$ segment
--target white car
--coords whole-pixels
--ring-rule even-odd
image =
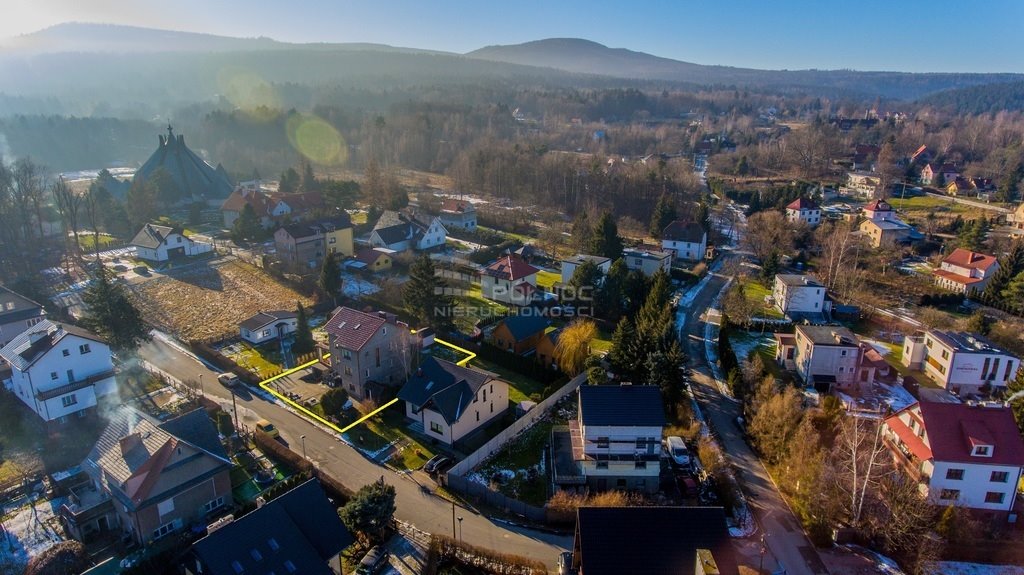
[[[678,436],[669,436],[666,440],[666,445],[671,458],[676,465],[684,467],[689,466],[691,462],[690,454],[682,438]]]
[[[217,376],[217,380],[223,385],[230,388],[235,386],[240,383],[238,376],[229,372],[225,372],[227,373],[222,373]]]

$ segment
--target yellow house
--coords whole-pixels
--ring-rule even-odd
[[[359,268],[375,273],[392,269],[394,251],[386,248],[374,248],[368,249],[364,248],[359,250],[355,256],[356,261],[364,265]]]
[[[872,247],[877,248],[883,246],[892,246],[909,238],[911,234],[911,227],[901,221],[887,220],[875,220],[869,219],[864,221],[860,224],[859,229],[867,238]]]
[[[354,256],[354,248],[353,229],[350,223],[346,225],[325,226],[329,231],[325,231],[325,243],[328,253],[334,253],[338,254],[342,258]]]

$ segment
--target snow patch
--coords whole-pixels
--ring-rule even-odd
[[[934,563],[927,568],[929,574],[934,575],[1024,575],[1024,567],[1020,566],[1004,565],[991,565],[975,563],[945,561]]]

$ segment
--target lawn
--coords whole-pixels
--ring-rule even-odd
[[[604,330],[599,330],[597,337],[593,340],[592,340],[590,345],[592,353],[596,354],[607,353],[612,348],[612,334]]]
[[[510,384],[509,395],[509,399],[513,404],[517,404],[522,401],[529,400],[531,395],[536,394],[543,394],[546,386],[540,382],[521,374],[504,368],[481,358],[477,357],[470,361],[471,366],[495,373],[503,380]],[[529,357],[523,361],[533,361]]]
[[[83,251],[94,251],[97,240],[93,233],[80,232],[78,236],[78,241],[79,245]],[[101,250],[106,249],[111,243],[122,243],[116,238],[108,234],[102,233],[98,236],[98,241]]]
[[[258,375],[266,375],[280,372],[283,367],[283,362],[280,352],[276,343],[254,346],[245,341],[240,341],[221,350],[224,355],[236,363],[251,370]]]
[[[887,201],[892,205],[894,209],[910,212],[928,212],[937,210],[955,213],[966,213],[972,210],[970,206],[955,203],[950,199],[940,198],[929,196],[916,196],[904,199],[896,198],[891,198]]]
[[[558,273],[544,270],[540,270],[537,275],[537,286],[545,288],[548,292],[552,291],[553,286],[561,282],[561,275]]]
[[[458,328],[470,334],[479,320],[498,315],[504,315],[509,311],[507,307],[499,303],[484,298],[479,284],[472,284],[467,288],[463,289],[462,295],[455,297],[456,315],[455,322]]]
[[[907,367],[902,364],[902,355],[903,349],[901,343],[880,342],[890,351],[884,355],[885,361],[896,371],[903,376],[913,376],[922,387],[939,388],[935,382],[923,372],[919,370],[913,370]]]
[[[759,282],[748,278],[743,281],[744,294],[747,300],[759,310],[757,316],[766,317],[772,319],[783,319],[783,314],[773,306],[769,307],[765,305],[765,297],[773,295],[771,290]]]
[[[542,471],[545,451],[544,447],[549,441],[551,430],[556,423],[553,418],[549,417],[540,421],[511,441],[500,451],[474,472],[492,484],[499,492],[533,505],[542,505],[548,500],[547,479],[546,474]],[[491,480],[500,476],[500,482]]]
[[[404,416],[404,403],[397,403],[344,434],[348,440],[364,451],[374,453],[397,441],[399,450],[390,457],[389,462],[398,469],[416,470],[435,454],[425,439],[409,432],[408,427],[409,423]],[[338,417],[340,427],[346,426],[362,416],[357,410],[348,410]],[[321,406],[317,405],[312,410],[319,415],[323,415]]]
[[[3,431],[0,437],[0,477],[21,471],[31,473],[44,470],[49,473],[65,470],[81,463],[98,438],[106,424],[104,420],[97,418],[70,418],[69,422],[59,427],[52,433],[48,434],[41,419],[9,392],[0,391],[0,419],[3,423]]]

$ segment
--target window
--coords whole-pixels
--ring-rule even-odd
[[[990,482],[1005,483],[1008,481],[1008,472],[1004,471],[992,471],[990,478]]]
[[[168,499],[163,501],[158,504],[158,511],[161,517],[174,511],[175,508],[173,499]]]
[[[637,450],[642,450],[646,448],[646,438],[642,437],[638,437],[635,442],[635,446]]]
[[[443,434],[443,429],[441,425],[437,422],[436,421],[432,421],[431,423],[430,421],[430,430],[438,434]]]
[[[62,404],[64,408],[70,407],[77,404],[77,399],[75,394],[72,394],[62,397]]]
[[[159,539],[163,537],[177,529],[180,525],[180,520],[176,520],[169,523],[163,525],[159,527],[153,531],[153,539]]]
[[[67,381],[70,383],[74,381],[75,381],[73,370],[69,369],[66,373],[67,377]]]
[[[344,374],[351,377],[352,373],[351,367],[347,366],[345,366],[344,370]]]
[[[486,403],[487,397],[487,391],[485,388],[483,391],[482,401],[485,401]]]
[[[606,461],[600,461],[596,462],[596,469],[608,469],[608,462]]]
[[[960,494],[960,490],[952,489],[943,489],[940,493],[940,500],[957,500]]]
[[[598,448],[602,448],[606,449],[609,448],[610,442],[608,437],[598,437],[596,442]]]
[[[224,497],[219,497],[215,499],[208,502],[204,505],[204,511],[208,513],[223,506],[224,504]]]
[[[250,555],[253,559],[253,560],[257,562],[262,560],[262,554],[256,549],[251,549],[250,551]]]
[[[91,352],[90,346],[91,345],[87,343],[79,346],[79,351],[81,356],[82,355],[87,354]]]
[[[476,421],[479,422],[480,420],[480,414],[478,410],[476,413]]]
[[[964,469],[948,469],[946,475],[946,480],[963,480],[964,474]]]
[[[989,456],[990,452],[990,447],[986,445],[981,445],[975,447],[973,455],[980,456]]]
[[[332,235],[329,239],[329,244],[335,244],[337,240],[337,238],[333,236]]]
[[[296,567],[290,560],[286,560],[284,563],[285,568],[287,569],[289,573],[294,573],[298,572]]]
[[[635,461],[635,469],[646,469],[646,461]]]
[[[1005,497],[1005,493],[999,492],[987,492],[985,498],[985,503],[994,504],[999,504],[1003,503]]]
[[[277,542],[275,538],[270,538],[267,542],[272,551],[276,552],[280,550],[280,546],[278,542]]]
[[[62,355],[63,357],[67,357],[70,355],[70,351],[68,349],[64,349],[63,351],[62,349]]]
[[[944,360],[949,358],[949,354],[948,350],[942,350],[941,354],[942,359],[944,359]]]
[[[59,377],[57,372],[51,372],[50,375],[50,379],[53,380],[57,380],[58,378]]]
[[[846,357],[847,355],[847,350],[841,350],[841,355],[842,357]]]
[[[342,353],[343,358],[347,360],[351,360],[352,356],[350,350],[345,349]]]

